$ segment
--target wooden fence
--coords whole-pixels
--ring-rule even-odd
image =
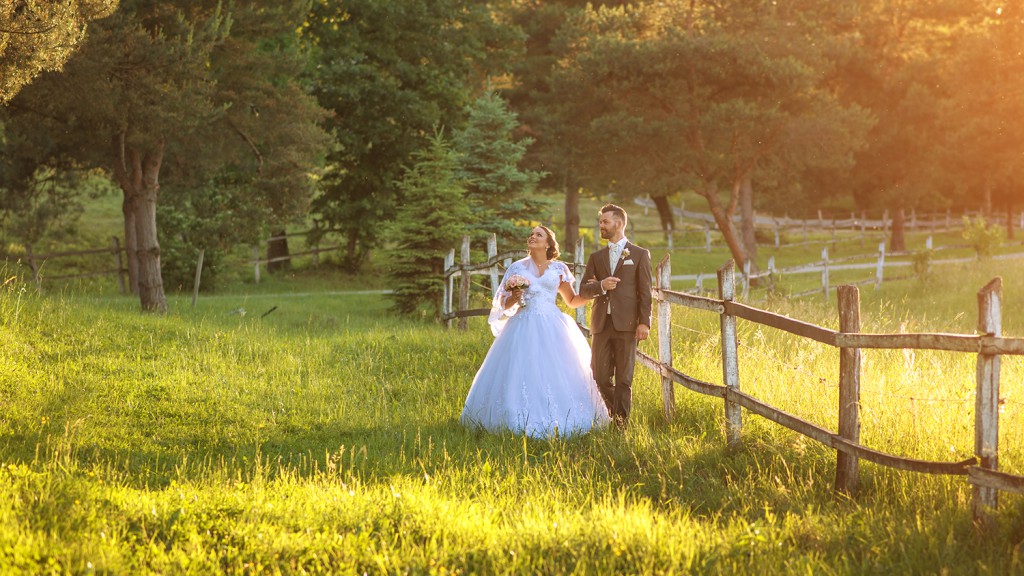
[[[40,289],[43,278],[48,281],[79,279],[101,276],[116,275],[121,294],[127,293],[127,277],[128,271],[124,264],[127,257],[118,237],[112,237],[112,247],[39,254],[33,252],[31,245],[26,245],[24,258],[30,269],[36,287]],[[112,268],[75,274],[51,275],[42,275],[41,271],[45,261],[78,256],[96,255],[97,254],[110,254],[114,260]],[[260,258],[260,247],[253,245],[252,250],[252,258],[242,261],[241,265],[253,265],[254,281],[259,284],[261,276],[261,266],[277,262],[289,261],[300,256],[312,255],[314,267],[319,265],[319,254],[340,250],[341,246],[337,245],[322,247],[315,246],[311,249],[299,252],[292,252],[287,255],[273,258]],[[268,238],[267,242],[293,237],[309,235],[307,231]],[[202,268],[203,250],[201,249],[197,268]],[[197,270],[196,285],[199,280],[199,274]]]
[[[667,255],[655,269],[656,286],[652,291],[658,310],[658,359],[637,351],[637,362],[661,375],[664,415],[670,420],[674,413],[674,383],[695,392],[723,399],[728,443],[735,444],[742,439],[742,408],[837,450],[836,490],[852,494],[857,491],[859,459],[906,471],[934,474],[965,475],[973,488],[973,511],[976,518],[983,519],[987,511],[997,506],[997,489],[1024,494],[1024,477],[998,471],[999,380],[1001,355],[1024,355],[1024,338],[1006,338],[1001,335],[1001,278],[994,279],[978,292],[978,335],[926,333],[876,334],[860,333],[860,290],[851,284],[837,287],[840,331],[834,331],[736,302],[735,266],[731,260],[718,271],[719,295],[717,299],[692,295],[671,290],[671,261]],[[860,444],[860,382],[862,349],[924,349],[977,354],[974,457],[960,462],[939,462],[910,459],[878,451]],[[736,324],[738,318],[840,348],[838,430],[833,432],[766,404],[741,391]],[[672,367],[671,309],[673,305],[717,313],[720,317],[723,385],[704,382],[683,374]]]
[[[51,259],[100,254],[110,254],[113,258],[113,268],[99,271],[76,274],[45,276],[46,280],[62,280],[77,279],[109,275],[117,275],[119,289],[122,294],[126,294],[126,276],[128,272],[124,265],[122,255],[126,252],[121,246],[118,237],[112,237],[112,246],[104,248],[37,254],[32,251],[31,245],[26,245],[25,259],[30,269],[32,277],[38,290],[41,286],[41,269],[44,262]]]

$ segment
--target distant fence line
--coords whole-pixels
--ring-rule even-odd
[[[80,279],[102,276],[116,275],[120,293],[125,294],[128,290],[127,286],[126,249],[122,246],[119,238],[114,236],[111,247],[48,253],[35,253],[30,245],[26,245],[24,260],[29,267],[36,287],[41,288],[42,280],[50,281]],[[43,266],[47,261],[78,256],[96,255],[109,253],[113,259],[113,268],[75,274],[45,275],[41,273]],[[261,266],[290,260],[298,257],[312,255],[314,268],[319,265],[319,255],[343,249],[340,245],[322,247],[316,246],[312,249],[298,252],[291,252],[287,255],[271,258],[261,258],[259,245],[252,245],[252,258],[241,261],[240,265],[253,266],[254,281],[258,284],[261,278]],[[268,242],[294,237],[306,236],[312,231],[307,231],[270,237],[265,240]],[[200,250],[197,268],[201,270],[204,250]],[[200,276],[197,269],[196,281],[197,286]]]
[[[110,275],[117,275],[117,279],[120,293],[125,294],[127,290],[125,278],[128,272],[124,265],[123,255],[125,251],[120,242],[119,238],[114,236],[110,247],[102,248],[39,254],[34,253],[30,244],[25,245],[25,260],[30,269],[33,281],[38,289],[41,288],[41,267],[47,260],[78,256],[98,254],[110,254],[113,258],[113,268],[100,271],[76,274],[46,276],[46,280],[61,280],[76,279]]]
[[[874,277],[847,283],[858,285],[873,284],[877,290],[885,281],[906,280],[914,275],[886,276],[884,271],[885,267],[912,267],[913,262],[887,260],[887,257],[904,257],[916,255],[920,252],[908,251],[886,252],[885,242],[880,242],[876,254],[859,254],[830,259],[828,246],[822,248],[821,259],[815,262],[784,268],[775,268],[775,256],[769,257],[767,269],[756,273],[751,271],[750,262],[745,263],[743,271],[740,276],[740,288],[745,299],[748,295],[751,283],[756,279],[782,277],[789,275],[813,273],[821,272],[821,287],[788,295],[792,297],[801,297],[821,293],[827,302],[830,288],[830,272],[837,270],[864,269],[874,269]],[[705,293],[704,278],[712,275],[703,273],[674,275],[672,281],[695,280],[695,286],[685,292],[700,294]],[[958,244],[933,247],[932,236],[926,239],[925,250],[937,252],[957,249],[974,248],[970,245]],[[928,266],[976,261],[978,256],[927,261]],[[990,256],[996,260],[1024,258],[1024,251]],[[1016,246],[1019,244],[1003,244],[1003,246]],[[864,262],[873,258],[874,262]]]
[[[786,246],[791,247],[819,243],[809,238],[811,233],[830,233],[835,240],[839,231],[857,232],[854,236],[846,236],[847,241],[861,239],[863,244],[869,238],[887,235],[894,221],[886,209],[880,218],[868,218],[866,211],[850,212],[848,218],[828,217],[819,209],[816,217],[803,219],[754,213],[754,224],[756,228],[771,230],[774,236],[772,244],[777,248]],[[670,230],[666,237],[667,249],[700,250],[711,252],[714,234],[720,234],[717,223],[711,213],[690,211],[673,206],[672,213],[682,221],[682,227]],[[1017,222],[1018,228],[1024,230],[1024,211],[1017,214],[1002,212],[993,212],[986,216],[981,210],[964,210],[956,214],[951,211],[917,214],[916,209],[911,209],[905,218],[904,225],[907,231],[918,232],[925,231],[934,232],[961,229],[963,217],[974,218],[983,215],[990,224],[1006,226],[1009,221]],[[677,245],[675,235],[688,232],[703,233],[703,242],[699,244]],[[633,202],[647,211],[657,208],[653,201],[647,198],[639,198]],[[786,240],[783,233],[802,232],[802,240],[794,242]],[[665,234],[663,230],[634,230],[633,232]],[[737,225],[741,221],[739,215],[734,215],[731,220]],[[581,229],[596,230],[596,226],[581,226]],[[594,234],[594,245],[598,244],[597,234]]]
[[[739,443],[742,432],[742,408],[837,450],[835,490],[852,494],[857,491],[860,459],[891,468],[927,474],[965,475],[973,488],[973,514],[980,519],[997,506],[997,489],[1024,494],[1024,477],[998,471],[999,369],[1002,355],[1024,355],[1024,338],[1009,338],[1001,336],[1002,282],[997,277],[978,292],[980,335],[929,333],[871,334],[860,332],[860,289],[848,284],[837,287],[840,327],[838,332],[737,302],[736,275],[732,259],[717,271],[718,299],[671,290],[671,259],[667,254],[655,269],[652,296],[657,305],[658,358],[637,350],[637,361],[661,376],[664,417],[671,421],[675,410],[675,383],[695,392],[724,399],[728,444]],[[862,349],[920,349],[977,353],[974,457],[958,462],[942,462],[905,458],[860,445],[860,386]],[[736,319],[750,321],[840,349],[838,425],[837,433],[788,413],[741,392]],[[723,385],[704,382],[672,368],[672,305],[717,313],[720,317]],[[443,319],[449,327],[457,318],[459,329],[466,330],[468,317],[488,315],[489,308],[469,309],[472,275],[489,275],[492,292],[498,284],[502,265],[506,270],[513,256],[522,256],[524,250],[497,254],[495,238],[491,235],[486,261],[471,264],[469,238],[464,236],[457,264],[453,248],[444,260]],[[576,308],[576,322],[586,334],[586,307]],[[583,239],[579,241],[573,266],[577,271],[583,266]],[[457,303],[454,298],[456,276],[459,280]],[[576,272],[577,291],[582,274]]]
[[[112,247],[41,254],[34,254],[30,245],[26,245],[25,258],[32,272],[33,280],[38,288],[43,280],[65,280],[116,275],[120,292],[127,293],[126,251],[117,237],[112,237]],[[849,219],[825,218],[819,210],[817,219],[800,219],[755,214],[755,226],[774,229],[774,247],[820,244],[822,240],[808,240],[809,231],[830,231],[834,240],[838,230],[860,230],[860,235],[844,238],[850,240],[862,239],[862,246],[873,230],[887,232],[892,220],[886,210],[881,219],[867,219],[862,211],[860,219],[852,212]],[[667,236],[668,250],[701,250],[711,253],[714,233],[718,235],[717,226],[710,214],[673,208],[673,213],[685,220],[692,220],[701,223],[691,230],[684,228],[670,230]],[[44,261],[91,254],[110,254],[114,260],[113,268],[75,274],[41,276],[40,271]],[[315,246],[311,249],[272,258],[260,257],[260,246],[252,245],[252,258],[240,261],[239,265],[252,266],[254,282],[259,284],[263,266],[303,256],[312,256],[313,266],[318,268],[320,255],[344,249],[341,245]],[[743,286],[745,290],[749,288],[749,281],[775,272],[783,274],[798,274],[818,271],[824,267],[821,293],[828,294],[828,267],[846,260],[874,258],[875,255],[848,256],[840,260],[829,260],[825,250],[821,260],[812,264],[774,270],[774,258],[769,259],[767,272],[745,276]],[[933,230],[958,229],[963,221],[950,212],[919,215],[912,209],[906,224],[908,230]],[[704,241],[697,245],[677,245],[674,240],[675,235],[694,231],[702,235]],[[804,239],[799,242],[783,242],[782,230],[803,229]],[[702,279],[710,274],[677,275],[674,280],[696,280],[698,284],[690,291],[703,292]],[[1005,213],[993,213],[987,217],[990,222],[1004,224],[1015,216]],[[269,237],[266,242],[310,235],[314,230]],[[637,233],[664,234],[663,230],[636,230],[631,221],[629,236],[634,238]],[[647,210],[655,207],[652,200],[636,198],[635,203]],[[600,234],[593,233],[594,251],[600,248]],[[969,217],[983,215],[980,211],[964,211],[962,215]],[[907,266],[907,262],[884,263],[884,266]],[[1024,229],[1024,211],[1019,214],[1019,228]],[[585,243],[577,242],[577,253],[582,254]],[[792,296],[802,296],[820,292],[815,289]],[[581,230],[597,230],[596,222],[593,227],[579,226]],[[913,252],[888,253],[891,256],[909,255]],[[882,278],[880,269],[876,276],[880,285]],[[879,259],[884,260],[881,247]],[[733,221],[738,222],[740,217],[734,216]],[[520,250],[511,252],[526,254]],[[861,285],[872,281],[863,280]],[[952,248],[941,247],[936,250]]]

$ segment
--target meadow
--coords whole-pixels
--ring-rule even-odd
[[[410,573],[414,574],[631,573],[769,574],[1020,573],[1021,498],[1004,494],[991,526],[979,529],[970,519],[970,487],[963,478],[924,476],[861,464],[861,493],[851,500],[832,493],[835,452],[748,414],[741,447],[726,449],[721,403],[677,389],[677,418],[668,424],[661,414],[660,383],[651,372],[638,367],[633,420],[627,431],[601,430],[585,436],[540,440],[468,430],[457,422],[462,402],[492,337],[479,318],[464,332],[393,316],[386,295],[330,292],[272,293],[262,289],[201,298],[193,309],[188,296],[173,296],[168,315],[141,315],[133,298],[54,290],[38,295],[19,267],[8,264],[0,296],[0,573],[71,573]],[[973,357],[969,355],[867,351],[864,362],[862,442],[907,457],[959,460],[972,454]],[[1004,276],[1004,334],[1024,334],[1024,271],[985,262],[945,268],[927,283],[904,281],[862,291],[864,331],[973,331],[975,293],[992,275]],[[754,325],[740,323],[742,389],[800,416],[834,428],[838,352]],[[673,317],[675,366],[698,378],[720,383],[716,316],[678,309]],[[1017,359],[1005,359],[1002,378],[1001,467],[1024,474],[1022,369]],[[794,317],[835,328],[835,304],[809,298],[759,303]]]

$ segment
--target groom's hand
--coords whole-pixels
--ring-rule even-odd
[[[646,325],[642,324],[638,324],[635,335],[637,341],[641,341],[645,340],[649,337],[650,327]]]
[[[606,293],[615,289],[620,280],[618,277],[607,277],[601,281],[601,287]]]

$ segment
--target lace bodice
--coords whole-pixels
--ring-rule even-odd
[[[562,313],[557,306],[558,289],[562,282],[574,283],[574,277],[567,264],[559,261],[551,261],[544,272],[540,273],[533,261],[528,257],[510,264],[495,295],[489,322],[495,335],[499,333],[507,320],[517,314],[529,315],[541,313]],[[524,306],[515,305],[504,310],[502,304],[508,293],[504,288],[509,277],[518,274],[528,279],[530,283],[523,296]]]

